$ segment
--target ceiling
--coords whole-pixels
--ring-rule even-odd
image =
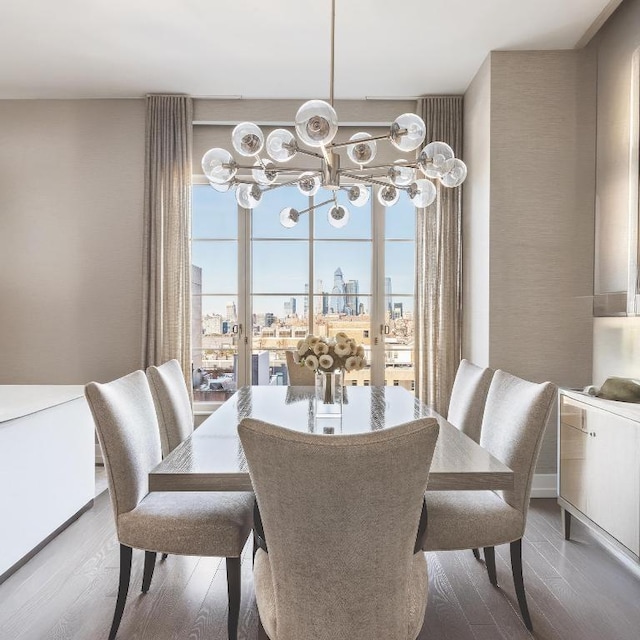
[[[4,0],[0,37],[0,98],[75,98],[138,97],[150,93],[186,93],[197,97],[240,96],[247,98],[327,98],[329,79],[331,0],[57,0]],[[617,0],[336,0],[335,97],[342,99],[463,93],[490,50],[572,49],[607,6],[620,4]]]

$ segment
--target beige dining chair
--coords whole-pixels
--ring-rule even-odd
[[[387,640],[415,640],[424,622],[428,585],[426,558],[420,549],[425,522],[421,517],[423,498],[439,428],[434,418],[423,418],[394,428],[354,435],[327,436],[297,432],[251,419],[243,419],[237,430],[245,453],[261,519],[257,518],[254,533],[259,545],[254,564],[254,584],[260,620],[270,640],[370,640],[377,637]]]
[[[484,410],[487,396],[493,375],[493,369],[479,367],[464,358],[459,365],[452,389],[447,417],[448,421],[476,442],[479,443]]]
[[[532,624],[526,600],[522,571],[522,539],[525,530],[533,476],[546,426],[556,393],[556,386],[549,382],[538,384],[526,381],[501,370],[496,370],[489,389],[482,424],[480,444],[514,471],[514,488],[507,491],[433,491],[427,493],[428,524],[424,551],[434,551],[484,548],[485,561],[491,584],[497,586],[494,546],[510,542],[512,573],[518,602],[526,627],[532,631]]]
[[[290,350],[285,350],[287,370],[289,379],[289,385],[294,386],[315,386],[315,373],[310,369],[295,362],[294,357],[294,353]]]
[[[185,382],[182,370],[178,360],[174,359],[159,366],[151,366],[147,368],[146,373],[155,406],[158,421],[163,457],[165,457],[193,432],[193,414],[191,401]]]
[[[142,591],[146,593],[151,583],[157,552],[184,555],[225,557],[229,598],[228,631],[230,640],[236,639],[240,600],[240,555],[252,527],[253,493],[177,492],[148,492],[148,472],[161,461],[160,440],[155,410],[149,386],[144,372],[137,371],[107,384],[91,382],[84,389],[93,416],[103,456],[120,549],[120,571],[118,595],[109,640],[115,639],[123,613],[129,586],[133,548],[145,550]]]

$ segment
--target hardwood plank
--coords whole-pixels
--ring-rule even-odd
[[[470,625],[451,585],[444,569],[438,560],[438,554],[430,553],[428,557],[429,591],[426,618],[437,617],[441,631],[438,638],[454,640],[473,640],[473,635]]]

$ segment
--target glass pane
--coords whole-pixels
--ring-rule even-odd
[[[192,185],[192,238],[196,239],[203,238],[221,239],[238,238],[237,205],[234,192],[221,193],[216,191],[208,185]]]
[[[237,389],[237,335],[234,331],[237,320],[237,297],[221,296],[203,296],[193,295],[192,300],[192,336],[194,401],[223,401]]]
[[[395,343],[406,345],[413,344],[414,328],[413,318],[414,302],[413,296],[396,296],[386,297],[385,304],[385,322],[388,328],[388,333],[386,337],[386,344]]]
[[[287,296],[252,296],[252,302],[253,324],[258,327],[285,326],[296,326],[307,327],[308,325],[306,318],[308,314],[308,301],[307,297],[303,295]]]
[[[411,241],[387,241],[385,244],[385,296],[396,294],[405,295],[413,295],[415,288],[415,276],[416,272],[415,261],[415,242]],[[387,304],[384,308],[388,308]]]
[[[416,230],[416,210],[412,203],[406,196],[401,194],[399,201],[393,207],[385,208],[385,238],[390,239],[414,239]]]
[[[345,372],[345,385],[364,385],[365,380],[369,381],[371,377],[370,365],[371,359],[371,328],[369,312],[372,302],[371,296],[359,296],[359,302],[364,309],[364,313],[357,315],[336,314],[331,312],[332,297],[326,293],[322,295],[314,295],[314,311],[313,334],[318,336],[329,337],[335,336],[339,332],[344,332],[358,344],[364,347],[367,366],[359,371]]]
[[[252,292],[257,293],[279,293],[304,294],[305,286],[308,282],[309,248],[309,241],[256,241],[252,242],[253,252],[253,283]]]
[[[253,296],[252,351],[252,384],[288,384],[288,376],[286,370],[285,350],[296,348],[298,341],[308,336],[308,299],[304,296]]]
[[[405,388],[410,391],[414,391],[415,387],[415,372],[413,360],[414,353],[412,348],[403,348],[385,347],[385,385],[390,386],[400,386]]]
[[[314,256],[317,290],[332,294],[340,294],[353,293],[370,295],[371,291],[371,268],[372,250],[370,242],[343,242],[319,241],[315,244]]]
[[[297,187],[282,187],[264,192],[260,205],[252,211],[252,238],[308,238],[309,232],[309,214],[302,214],[297,225],[291,228],[286,228],[281,225],[279,217],[280,211],[286,207],[292,207],[300,211],[309,208],[309,198],[301,194]]]
[[[356,207],[349,203],[346,191],[339,191],[337,198],[339,204],[347,207],[350,214],[349,220],[345,226],[338,229],[329,224],[327,214],[333,204],[328,204],[314,211],[314,234],[316,238],[329,239],[345,238],[368,239],[372,238],[371,223],[371,197],[367,204],[361,207]],[[332,193],[324,189],[320,189],[315,197],[315,203],[320,203],[332,198]]]
[[[203,294],[231,293],[235,294],[237,290],[238,270],[237,241],[202,241],[192,241],[192,265],[202,271],[194,273],[195,278],[200,277],[201,285],[201,290]]]

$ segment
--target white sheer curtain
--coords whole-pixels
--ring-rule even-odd
[[[461,355],[461,208],[462,198],[461,187],[449,189],[437,184],[437,200],[429,207],[418,210],[417,221],[416,262],[417,269],[415,335],[416,388],[418,397],[443,415],[447,413],[451,390]],[[448,97],[427,97],[418,101],[418,113],[426,122],[426,141],[444,141],[452,147],[457,157],[462,157],[462,96]]]
[[[191,97],[175,95],[149,95],[147,99],[146,134],[143,271],[143,343],[142,366],[157,365],[174,358],[180,362],[187,384],[187,388],[191,390],[191,251],[190,247],[191,223],[192,132],[193,110]]]

